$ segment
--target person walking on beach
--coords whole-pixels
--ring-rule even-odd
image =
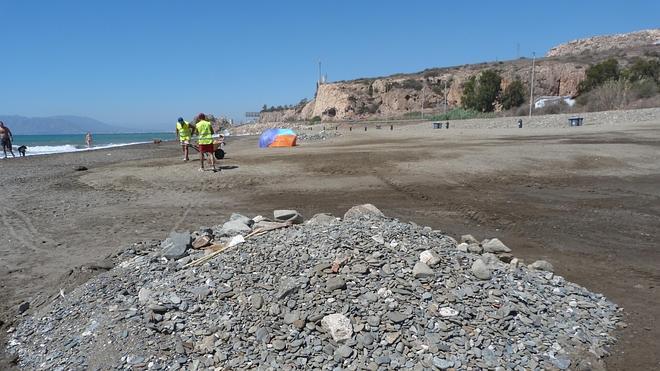
[[[179,117],[176,124],[176,133],[177,137],[181,144],[184,156],[184,161],[189,161],[189,147],[191,135],[192,132],[191,127],[188,122],[181,117]]]
[[[85,137],[85,141],[86,141],[87,148],[91,148],[92,146],[92,136],[91,132],[87,132]]]
[[[6,127],[4,123],[0,120],[0,139],[3,149],[4,154],[4,158],[7,158],[7,150],[9,150],[13,158],[15,156],[13,152],[12,145],[13,135],[8,127]]]
[[[201,112],[197,117],[197,122],[195,126],[195,130],[198,136],[198,144],[200,155],[200,171],[204,171],[205,154],[207,153],[210,155],[212,170],[216,172],[215,163],[213,137],[214,132],[212,126],[210,122],[206,120],[206,116]]]

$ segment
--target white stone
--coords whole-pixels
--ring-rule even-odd
[[[421,253],[420,254],[420,261],[425,264],[431,267],[436,265],[440,262],[440,258],[439,257],[436,253],[430,250],[426,250]]]
[[[444,317],[452,317],[458,315],[458,311],[452,308],[448,307],[443,307],[439,309],[439,314]]]
[[[227,246],[227,248],[232,247],[245,242],[245,240],[243,236],[242,235],[238,235],[233,237],[232,237]]]
[[[329,332],[335,342],[339,342],[351,339],[353,332],[352,324],[348,318],[342,314],[337,313],[333,314],[327,315],[321,319],[321,324],[324,329]]]

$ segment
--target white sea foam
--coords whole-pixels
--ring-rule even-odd
[[[27,146],[26,156],[42,155],[51,154],[62,153],[79,152],[103,149],[133,145],[140,144],[149,143],[151,142],[130,142],[132,143],[109,144],[105,144],[97,146],[90,148],[84,147],[80,147],[80,148],[70,144],[50,146]],[[13,146],[15,155],[18,156],[17,146]]]

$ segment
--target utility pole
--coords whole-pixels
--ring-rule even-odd
[[[533,99],[534,95],[533,91],[534,87],[535,67],[535,52],[533,52],[533,59],[531,75],[531,80],[530,85],[531,83],[530,92],[530,99],[529,114],[530,119],[532,115],[533,103],[534,105]]]
[[[421,102],[421,118],[423,121],[424,117],[424,100],[425,96],[423,86],[421,92],[422,97]]]
[[[318,63],[319,71],[319,75],[318,84],[320,85],[322,83],[321,60],[319,60]]]
[[[445,97],[444,106],[444,112],[446,115],[447,111],[447,98],[448,94],[447,89],[447,82],[448,81],[444,80],[444,99]]]

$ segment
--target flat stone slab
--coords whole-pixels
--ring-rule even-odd
[[[191,247],[191,234],[188,232],[184,232],[180,233],[176,232],[172,232],[166,240],[161,243],[162,253],[163,256],[169,259],[178,259],[186,255],[188,248]]]
[[[304,220],[302,215],[295,210],[273,210],[274,220],[282,221],[286,221],[290,222],[294,224],[301,224]]]

